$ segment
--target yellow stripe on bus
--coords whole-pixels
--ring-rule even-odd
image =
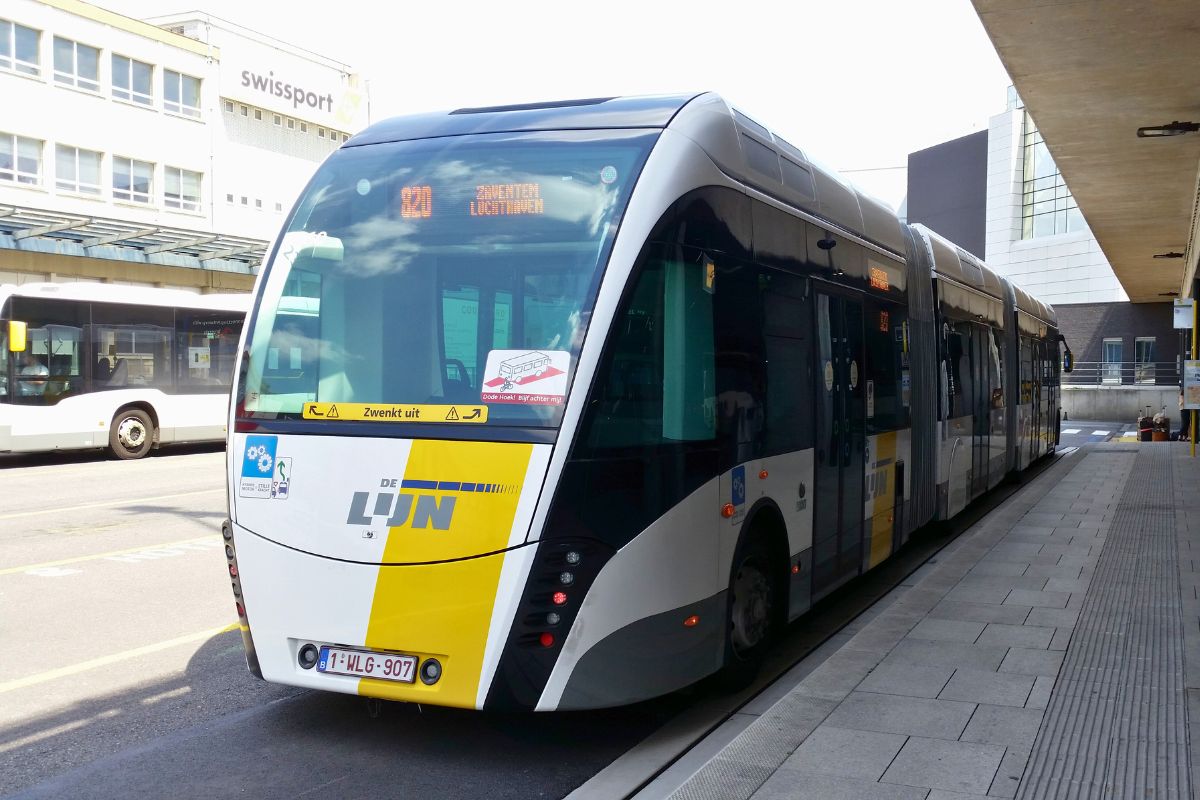
[[[439,658],[443,667],[443,678],[432,687],[418,681],[411,685],[365,678],[360,681],[359,694],[392,699],[474,708],[493,608],[504,555],[493,555],[438,564],[380,567],[365,643],[371,649],[392,650]],[[405,473],[405,481],[437,481],[451,484],[484,481],[498,491],[428,491],[441,504],[453,498],[453,513],[446,529],[412,527],[416,520],[389,529],[383,561],[393,563],[433,561],[448,552],[462,553],[465,543],[474,554],[501,551],[507,546],[533,448],[530,444],[418,440],[413,443]]]
[[[872,504],[872,518],[869,523],[870,535],[870,553],[868,569],[874,567],[890,555],[893,548],[895,484],[897,441],[897,432],[889,432],[876,435],[875,464],[884,461],[888,464],[881,469],[876,470],[875,479],[877,483]]]

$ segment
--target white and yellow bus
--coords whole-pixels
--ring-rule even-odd
[[[258,282],[230,419],[227,556],[250,669],[267,680],[326,690],[469,708],[549,710],[612,706],[671,692],[724,668],[749,672],[777,630],[841,584],[885,560],[919,525],[948,515],[1057,445],[1059,341],[1053,309],[1010,287],[973,257],[863,195],[715,95],[602,99],[433,114],[381,122],[357,136],[326,160],[298,202]]]
[[[139,459],[163,442],[222,441],[226,434],[230,390],[239,340],[251,297],[247,294],[202,295],[178,290],[78,282],[0,285],[0,452],[30,452],[108,447],[119,459]]]

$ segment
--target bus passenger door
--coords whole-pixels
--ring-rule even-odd
[[[990,445],[990,402],[991,394],[990,373],[988,367],[990,361],[987,340],[990,335],[989,329],[978,325],[971,325],[971,361],[974,384],[976,388],[973,412],[973,462],[970,498],[978,497],[988,489]]]
[[[862,560],[864,447],[865,443],[863,332],[862,303],[850,299],[818,292],[816,296],[816,323],[817,329],[815,493],[813,563],[813,597],[823,595],[859,572]]]

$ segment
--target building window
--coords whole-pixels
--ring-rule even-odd
[[[202,177],[201,173],[168,166],[164,171],[164,205],[169,208],[175,208],[187,211],[196,212],[200,211],[201,197],[201,185]]]
[[[261,199],[257,199],[256,198],[255,203],[256,208],[261,210],[263,205]]]
[[[242,206],[248,206],[248,198],[245,196],[241,196],[240,201]]]
[[[254,115],[255,121],[262,121],[263,117],[261,109],[255,109]]]
[[[1155,384],[1155,355],[1154,351],[1155,337],[1136,337],[1135,342],[1134,377],[1135,383],[1144,384]]]
[[[231,192],[226,195],[226,202],[229,204],[234,204],[235,198]]]
[[[39,41],[40,31],[7,21],[0,20],[0,68],[35,76],[40,75]]]
[[[278,212],[282,212],[282,203],[276,202],[275,205],[275,210],[278,214]]]
[[[347,142],[351,136],[347,133],[343,133],[342,136],[342,140],[343,142]]]
[[[102,153],[59,144],[56,148],[56,188],[63,190],[92,195],[100,195],[102,190],[100,173]]]
[[[64,38],[54,36],[54,59],[55,81],[62,84],[92,91],[99,91],[99,49]]]
[[[1024,114],[1023,163],[1022,238],[1027,239],[1084,230],[1086,226],[1078,208],[1028,111]]]
[[[152,85],[152,65],[114,54],[112,58],[112,93],[113,97],[149,106],[153,104]]]
[[[318,137],[324,139],[325,137],[325,129],[320,127],[318,129]]]
[[[1105,338],[1102,343],[1102,355],[1103,359],[1101,375],[1102,383],[1121,384],[1121,370],[1123,355],[1123,341],[1119,338]]]
[[[301,122],[300,125],[300,132],[304,134],[306,134],[308,129],[307,130],[307,125],[305,122]]]
[[[115,199],[148,204],[152,203],[152,179],[154,167],[152,163],[140,161],[122,157],[114,157],[112,161],[113,167],[113,195]]]
[[[0,133],[0,180],[30,185],[40,185],[41,179],[42,141],[5,133]]]
[[[234,107],[234,103],[227,99],[224,103],[225,112],[233,114],[235,109]]]
[[[287,118],[287,128],[290,129],[294,129],[295,127],[295,120],[291,118]]]
[[[273,121],[274,125],[278,126],[282,126],[282,117],[278,114],[273,114]]]
[[[194,117],[201,117],[201,83],[200,79],[169,70],[164,70],[164,108],[168,111]]]

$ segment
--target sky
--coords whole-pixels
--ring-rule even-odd
[[[1009,80],[969,0],[784,0],[606,0],[602,3],[477,0],[324,0],[92,0],[96,4],[136,19],[198,9],[350,65],[370,81],[371,119],[464,107],[601,96],[717,91],[739,109],[879,198],[898,207],[903,197],[907,154],[987,127],[988,117],[1004,111]]]

